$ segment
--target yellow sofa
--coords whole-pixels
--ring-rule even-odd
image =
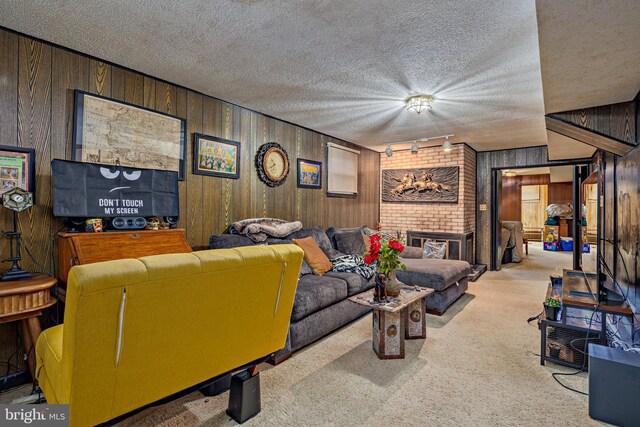
[[[87,426],[104,422],[270,355],[285,345],[303,252],[295,245],[273,245],[202,251],[185,254],[172,254],[111,261],[72,267],[69,275],[64,323],[43,331],[36,344],[37,380],[48,402],[69,404],[71,426]]]

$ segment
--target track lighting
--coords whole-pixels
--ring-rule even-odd
[[[448,138],[455,136],[453,134],[439,136],[429,137],[418,139],[393,142],[389,142],[385,143],[386,147],[385,152],[388,157],[392,157],[393,153],[392,145],[402,144],[406,146],[406,144],[413,143],[410,150],[412,154],[416,155],[419,151],[422,148],[418,146],[417,142],[425,142],[442,138],[446,138],[443,147],[444,151],[448,152],[452,150],[452,145]]]
[[[447,135],[445,141],[443,144],[443,151],[445,152],[449,152],[452,150],[452,146],[450,140],[449,142],[448,137]]]
[[[414,154],[418,154],[419,148],[416,141],[415,140],[411,148],[411,153]]]

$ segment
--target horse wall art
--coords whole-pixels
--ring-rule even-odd
[[[459,167],[454,167],[382,170],[382,202],[413,203],[458,203],[458,187]]]

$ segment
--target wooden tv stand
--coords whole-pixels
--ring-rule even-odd
[[[68,272],[72,266],[125,258],[137,258],[145,256],[172,253],[187,253],[193,251],[186,239],[184,229],[167,229],[158,231],[146,230],[93,233],[58,233],[58,278],[60,287],[59,292],[59,299],[64,302]]]

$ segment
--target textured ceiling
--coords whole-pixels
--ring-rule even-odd
[[[478,150],[520,147],[546,144],[535,4],[532,0],[495,1],[414,1],[331,0],[299,2],[268,0],[207,1],[203,0],[161,1],[59,1],[7,0],[0,2],[1,25],[170,81],[269,115],[366,146],[379,149],[382,143],[455,133],[454,142],[466,142]],[[435,95],[434,111],[417,115],[404,109],[404,98],[419,93]]]
[[[596,148],[561,134],[547,130],[548,148],[548,156],[549,160],[557,160],[582,159],[591,158],[595,152]]]
[[[640,89],[640,0],[536,0],[542,75],[544,92],[545,112],[550,113],[571,110],[628,101],[634,98]]]

